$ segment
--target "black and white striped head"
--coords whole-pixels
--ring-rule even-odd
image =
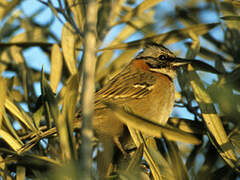
[[[175,75],[175,68],[189,63],[188,61],[178,58],[168,49],[162,45],[161,44],[153,43],[148,43],[141,53],[139,53],[136,57],[136,59],[140,59],[145,60],[146,64],[149,66],[151,71],[156,72],[157,72],[168,75],[169,77],[173,79]]]

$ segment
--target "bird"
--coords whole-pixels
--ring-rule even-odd
[[[177,67],[187,64],[189,62],[176,57],[171,51],[159,43],[153,42],[148,42],[140,53],[134,58],[130,62],[123,70],[107,82],[100,90],[96,92],[95,99],[95,103],[93,123],[93,128],[96,135],[102,141],[109,139],[124,153],[124,149],[120,143],[120,139],[126,130],[125,125],[116,117],[114,113],[106,104],[106,102],[115,104],[121,107],[126,106],[135,114],[153,121],[161,125],[165,125],[167,122],[174,105],[175,95],[174,79],[176,74]],[[76,119],[81,119],[82,115],[80,109],[76,114]]]

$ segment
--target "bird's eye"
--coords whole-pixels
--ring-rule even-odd
[[[167,58],[167,56],[165,55],[161,55],[157,58],[160,60],[166,60]]]

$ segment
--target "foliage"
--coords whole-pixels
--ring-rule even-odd
[[[4,179],[22,179],[39,178],[62,179],[67,177],[78,180],[84,172],[83,158],[88,150],[91,154],[92,167],[88,167],[91,172],[92,179],[96,179],[107,170],[107,178],[117,179],[239,179],[239,166],[238,161],[240,145],[239,119],[239,86],[240,72],[239,67],[240,41],[238,9],[240,5],[237,1],[211,1],[197,0],[181,1],[180,6],[175,6],[174,12],[164,11],[163,7],[170,7],[175,1],[147,0],[140,1],[130,0],[107,0],[97,1],[96,34],[96,68],[90,69],[95,75],[95,85],[97,90],[101,88],[108,79],[120,71],[148,41],[154,41],[172,47],[176,54],[184,56],[188,59],[201,59],[201,61],[212,65],[212,67],[203,63],[195,66],[189,66],[178,71],[178,86],[176,96],[175,110],[166,127],[151,123],[146,119],[139,117],[127,112],[113,104],[107,104],[128,127],[135,144],[130,150],[125,146],[127,157],[111,146],[103,151],[108,151],[111,164],[104,168],[104,159],[98,158],[101,154],[101,143],[94,137],[91,142],[91,146],[82,142],[81,123],[74,120],[74,114],[79,105],[81,92],[85,90],[84,75],[83,51],[87,51],[87,23],[86,15],[89,7],[87,1],[77,0],[37,1],[45,7],[37,10],[30,16],[26,16],[20,7],[23,1],[15,0],[2,0],[0,4],[0,17],[1,21],[0,38],[0,88],[0,176]],[[50,74],[27,65],[30,59],[22,54],[33,47],[38,47],[42,53],[46,55],[51,65]],[[44,9],[51,9],[53,16],[52,20],[43,24],[38,23],[35,19]],[[55,20],[60,21],[63,25],[60,39],[56,36],[56,32],[49,30]],[[142,138],[141,132],[150,132],[155,138]],[[210,22],[208,14],[215,14],[216,22]],[[119,33],[115,37],[111,36],[113,29]],[[135,41],[125,42],[135,37],[142,37]],[[184,110],[188,113],[178,113],[177,109]],[[40,83],[41,88],[37,90],[35,84]],[[10,79],[9,72],[14,74]],[[53,39],[54,43],[50,43],[49,39]],[[39,90],[42,96],[37,96]],[[37,57],[31,57],[38,61]]]

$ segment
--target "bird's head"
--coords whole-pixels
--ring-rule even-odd
[[[145,61],[145,62],[150,68],[149,70],[153,72],[156,72],[164,74],[168,76],[172,79],[174,79],[175,75],[175,71],[176,67],[177,67],[188,64],[189,62],[188,60],[180,59],[182,58],[177,58],[170,50],[159,44],[155,43],[148,43],[141,53],[139,53],[136,57],[136,59],[140,59]]]

